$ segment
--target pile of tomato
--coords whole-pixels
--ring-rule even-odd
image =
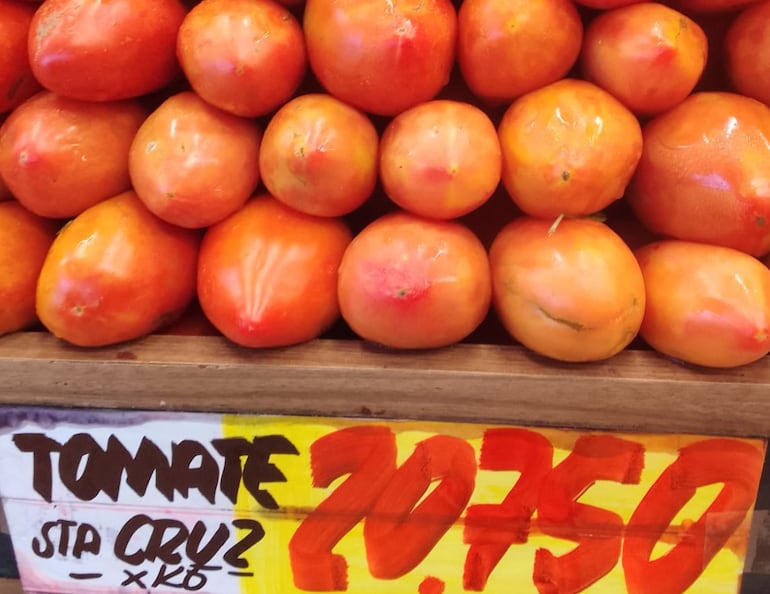
[[[218,334],[245,348],[289,346],[323,336],[347,335],[395,349],[432,349],[467,341],[515,342],[547,358],[572,362],[605,360],[634,344],[644,344],[670,358],[701,366],[732,367],[754,362],[770,353],[770,0],[675,0],[659,3],[623,0],[43,0],[0,0],[0,335],[37,327],[82,348],[106,346],[160,332]]]

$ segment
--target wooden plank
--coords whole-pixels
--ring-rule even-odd
[[[24,594],[19,580],[8,579],[4,578],[0,578],[0,594]]]
[[[0,338],[0,404],[14,404],[159,410],[230,411],[249,413],[426,419],[657,432],[681,432],[770,437],[770,359],[737,369],[723,371],[697,370],[668,361],[651,352],[629,350],[604,363],[573,365],[546,361],[516,346],[464,345],[420,353],[388,352],[354,340],[319,340],[286,349],[252,350],[239,348],[218,337],[152,336],[137,342],[101,349],[82,349],[65,345],[44,332],[17,333]]]

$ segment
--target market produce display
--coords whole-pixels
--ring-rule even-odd
[[[434,349],[465,341],[514,343],[549,359],[576,362],[605,360],[634,345],[695,366],[734,367],[760,360],[770,347],[770,0],[672,0],[660,3],[624,0],[123,0],[0,0],[0,334],[36,328],[75,346],[96,347],[142,338],[152,333],[215,334],[250,349],[287,346],[329,335],[359,339],[394,349]]]

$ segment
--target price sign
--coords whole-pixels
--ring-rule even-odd
[[[536,593],[722,594],[739,591],[754,504],[765,453],[764,441],[729,438],[598,433],[470,424],[235,415],[6,409],[0,413],[0,490],[24,587],[30,592],[60,594],[156,592],[249,593],[347,592],[352,594]]]

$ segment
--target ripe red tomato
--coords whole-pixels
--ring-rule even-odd
[[[242,207],[255,189],[259,181],[259,154],[262,132],[256,122],[230,114],[211,105],[192,92],[186,91],[169,97],[142,124],[133,141],[129,155],[129,170],[134,189],[140,198],[155,215],[166,221],[183,227],[200,228],[219,222]]]
[[[35,311],[35,294],[38,277],[47,253],[54,239],[58,226],[56,222],[36,216],[13,200],[0,204],[0,283],[0,335],[23,329],[33,324],[37,319]]]
[[[378,218],[363,229],[355,238],[346,251],[339,270],[339,297],[342,316],[356,334],[366,340],[399,349],[422,349],[446,346],[463,340],[481,324],[488,312],[491,299],[491,285],[487,253],[479,239],[466,227],[458,222],[426,219],[398,210]]]
[[[148,211],[133,192],[126,192],[98,204],[85,211],[62,229],[50,249],[41,271],[36,291],[36,306],[39,319],[53,335],[78,346],[97,347],[137,339],[176,320],[194,298],[199,238],[199,233],[165,223]]]
[[[502,182],[514,202],[528,215],[553,219],[561,214],[584,215],[595,213],[621,198],[634,172],[642,151],[642,132],[638,119],[612,95],[592,83],[575,79],[563,79],[518,98],[507,109],[498,128],[503,157]]]
[[[128,168],[128,156],[131,143],[147,113],[135,100],[95,103],[66,98],[48,91],[42,91],[15,109],[0,128],[0,174],[13,195],[29,210],[41,216],[56,218],[69,218],[79,214],[92,205],[129,189],[131,185]]]
[[[697,23],[685,15],[662,4],[654,2],[642,2],[602,13],[590,22],[586,32],[581,59],[583,75],[612,94],[634,113],[648,115],[666,111],[684,100],[693,90],[704,72],[708,54],[708,42],[705,32]]]
[[[464,0],[460,6],[458,17],[458,63],[464,79],[474,94],[489,102],[506,103],[526,93],[554,82],[566,75],[578,59],[583,33],[583,26],[577,9],[571,0]]]
[[[27,50],[28,33],[35,10],[35,6],[23,4],[15,0],[0,0],[0,114],[10,111],[40,89],[40,85],[33,76],[29,62]]]
[[[340,317],[337,295],[338,266],[353,234],[340,219],[315,217],[290,208],[268,195],[260,195],[247,203],[241,210],[207,230],[201,248],[198,272],[198,299],[206,316],[220,332],[237,344],[248,347],[277,347],[300,343],[318,337]]]
[[[204,0],[190,11],[180,27],[177,44],[177,54],[183,70],[192,87],[203,99],[224,110],[237,115],[252,117],[269,113],[288,100],[298,88],[306,72],[307,64],[305,45],[301,27],[295,17],[284,7],[272,0]]]
[[[675,8],[690,13],[710,13],[725,12],[740,9],[752,4],[758,0],[670,0],[670,4]]]
[[[655,349],[666,355],[689,363],[711,367],[727,368],[751,363],[770,353],[770,271],[763,263],[744,253],[729,248],[685,241],[668,240],[653,243],[639,249],[636,254],[644,275],[647,297],[647,309],[639,335]]]
[[[276,198],[289,206],[306,213],[319,216],[341,216],[356,210],[371,196],[377,181],[379,138],[375,126],[365,114],[329,95],[323,94],[308,94],[293,99],[279,109],[266,127],[259,158],[259,168],[266,188]]]
[[[106,101],[135,97],[160,89],[171,81],[178,72],[175,50],[177,31],[186,13],[184,6],[177,0],[46,0],[36,12],[30,27],[28,50],[32,71],[43,86],[57,93],[74,98],[92,101]]]
[[[610,358],[625,348],[636,336],[641,324],[645,308],[645,291],[642,274],[630,248],[605,224],[589,219],[565,219],[553,230],[549,221],[527,217],[519,217],[504,227],[493,242],[490,253],[495,309],[508,332],[523,345],[544,356],[558,360],[573,362],[595,361]]]
[[[303,23],[311,69],[326,90],[341,100],[370,113],[391,116],[435,97],[447,83],[454,62],[457,31],[457,15],[450,0],[423,0],[419,2],[408,0],[307,0]]]
[[[479,207],[488,200],[498,186],[501,178],[502,160],[500,144],[494,124],[482,110],[468,103],[445,100],[427,101],[403,112],[389,122],[382,136],[380,151],[380,176],[384,190],[395,203],[405,210],[421,216],[440,219],[452,219],[465,215]]]
[[[644,128],[643,154],[627,192],[627,201],[643,224],[655,233],[672,238],[728,246],[759,257],[770,251],[770,108],[755,100],[730,93],[703,92],[691,95],[676,107],[654,118]]]
[[[739,93],[770,104],[770,0],[754,4],[742,11],[729,27],[725,43],[725,52],[727,59],[727,69],[731,82]]]

